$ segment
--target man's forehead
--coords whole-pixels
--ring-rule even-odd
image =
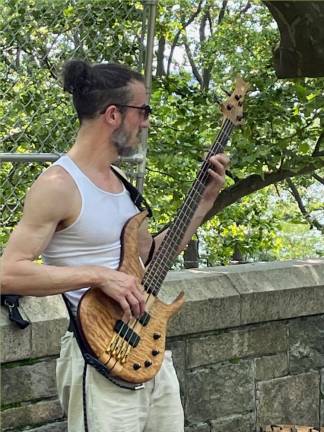
[[[143,83],[139,81],[132,81],[129,87],[132,93],[134,99],[143,99],[143,103],[145,103],[146,99],[146,91],[144,83]]]

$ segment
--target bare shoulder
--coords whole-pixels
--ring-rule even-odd
[[[73,216],[73,205],[78,197],[78,193],[77,188],[69,174],[59,167],[53,166],[43,173],[32,185],[26,196],[22,218],[11,235],[5,250],[5,255],[7,260],[34,260],[45,249],[58,226]]]
[[[31,187],[26,196],[24,208],[24,214],[32,212],[34,217],[36,213],[43,217],[47,215],[52,219],[60,220],[69,217],[69,209],[71,204],[75,199],[76,195],[78,195],[78,190],[72,178],[64,169],[59,166],[52,166],[46,170],[43,174],[38,177]]]
[[[52,187],[64,190],[68,189],[72,189],[76,186],[72,178],[65,169],[58,165],[54,165],[45,170],[37,179],[33,185],[45,185],[48,187]]]

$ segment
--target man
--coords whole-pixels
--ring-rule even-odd
[[[2,293],[38,296],[64,294],[72,306],[74,312],[83,293],[90,287],[95,287],[118,302],[123,312],[123,320],[141,316],[145,310],[143,288],[137,278],[117,270],[120,258],[120,235],[125,222],[138,211],[111,165],[122,155],[136,148],[141,130],[148,127],[150,110],[142,75],[121,65],[109,64],[90,65],[82,61],[73,60],[64,65],[64,89],[72,93],[74,105],[80,121],[80,128],[72,148],[37,179],[26,196],[23,217],[10,238],[3,256]],[[67,415],[69,432],[79,432],[88,428],[92,432],[184,432],[183,413],[180,400],[179,388],[170,353],[166,353],[161,369],[154,379],[146,384],[144,390],[134,391],[119,388],[90,367],[85,386],[87,410],[82,416],[83,406],[82,379],[83,359],[72,332],[67,332],[62,341],[61,353],[57,366],[57,380],[60,401]],[[178,251],[184,248],[214,202],[223,184],[228,158],[221,154],[211,158],[210,180]],[[141,229],[139,242],[141,259],[145,263],[152,248],[153,240],[147,230]],[[162,232],[155,239],[157,249],[166,232]],[[39,255],[43,255],[44,265],[35,262]]]

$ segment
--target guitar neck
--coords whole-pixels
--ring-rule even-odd
[[[230,134],[234,128],[234,124],[230,120],[226,119],[223,124],[221,129],[215,141],[201,167],[185,199],[161,244],[158,250],[146,271],[142,282],[146,290],[152,294],[157,295],[166,276],[171,266],[178,254],[178,249],[189,225],[199,204],[202,195],[208,183],[208,170],[210,167],[209,158],[214,155],[223,151],[228,141]]]

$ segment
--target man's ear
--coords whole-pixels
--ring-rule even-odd
[[[119,127],[121,120],[121,114],[116,105],[109,105],[103,115],[105,119],[105,121],[110,125]]]

